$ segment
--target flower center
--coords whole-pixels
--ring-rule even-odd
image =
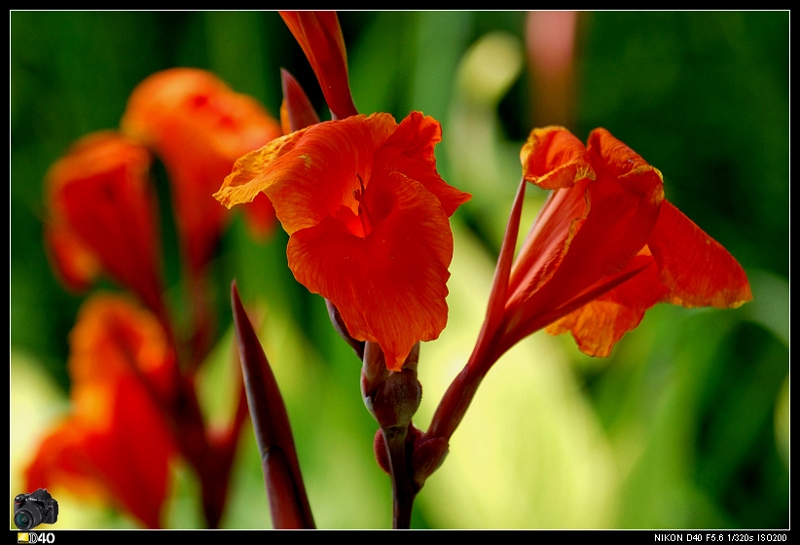
[[[357,172],[355,176],[359,179],[360,189],[353,190],[353,198],[359,203],[358,205],[357,214],[360,221],[364,238],[372,231],[373,225],[373,220],[365,201],[365,189],[363,180]]]

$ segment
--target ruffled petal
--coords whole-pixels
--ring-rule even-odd
[[[442,136],[438,122],[415,111],[398,125],[391,115],[381,113],[316,124],[271,142],[268,146],[241,158],[215,197],[228,206],[251,199],[261,191],[270,198],[280,222],[290,236],[287,252],[290,268],[299,282],[329,300],[338,310],[351,338],[379,343],[384,353],[388,369],[399,370],[410,350],[418,341],[436,339],[447,321],[447,269],[452,258],[452,236],[447,218],[471,196],[447,185],[436,172],[433,149]]]
[[[753,298],[744,271],[725,249],[709,237],[665,199],[661,173],[602,127],[591,132],[586,149],[562,127],[535,129],[521,153],[524,179],[545,187],[556,188],[543,207],[511,270],[502,319],[498,319],[494,300],[474,354],[483,359],[472,364],[487,367],[519,340],[545,326],[550,334],[571,332],[581,350],[590,355],[606,357],[624,334],[638,325],[647,309],[659,302],[696,306],[736,307]],[[507,265],[504,260],[497,268],[501,273]]]
[[[417,111],[412,111],[400,124],[384,144],[385,148],[394,148],[402,150],[403,154],[409,158],[421,161],[431,169],[435,169],[436,163],[434,148],[442,139],[442,132],[440,123],[436,120]]]
[[[287,251],[290,267],[298,280],[310,290],[330,300],[339,310],[351,336],[357,339],[377,342],[383,349],[388,369],[399,371],[411,348],[420,340],[432,340],[438,337],[447,321],[446,285],[453,246],[448,220],[438,200],[420,184],[396,172],[390,176],[373,181],[366,193],[367,206],[384,209],[382,218],[365,238],[356,235],[340,220],[329,216],[316,226],[296,232],[290,239]]]
[[[291,151],[304,134],[305,130],[300,130],[274,139],[261,148],[248,152],[235,161],[231,173],[226,176],[220,189],[213,195],[220,203],[229,208],[237,204],[252,202],[269,182],[262,179],[257,183],[251,183],[260,174],[275,160]]]
[[[214,196],[228,206],[254,198],[261,191],[268,195],[275,208],[276,214],[285,230],[291,235],[298,230],[316,225],[328,216],[334,216],[342,204],[354,210],[358,207],[352,193],[360,188],[357,173],[365,183],[371,175],[375,152],[397,126],[390,114],[374,114],[370,116],[360,115],[343,120],[317,124],[283,137],[261,149],[238,160],[233,173],[226,179],[222,189]]]
[[[597,128],[590,133],[587,144],[589,159],[596,172],[601,170],[608,176],[614,178],[622,178],[629,175],[652,178],[655,183],[656,177],[660,183],[662,179],[661,173],[654,167],[648,164],[644,159],[625,144],[614,137],[610,132],[603,128]]]
[[[523,170],[523,179],[545,189],[557,189],[548,198],[521,249],[512,270],[509,287],[509,297],[517,300],[536,290],[549,279],[558,267],[570,243],[588,212],[586,190],[590,182],[596,178],[588,159],[588,154],[582,143],[563,127],[552,126],[532,131],[520,154]]]
[[[374,168],[376,172],[397,170],[420,183],[438,198],[447,216],[451,216],[459,206],[468,201],[471,196],[446,183],[437,172],[434,151],[435,145],[441,141],[441,127],[438,121],[429,116],[424,116],[419,112],[413,111],[402,121],[376,154]]]
[[[703,231],[669,202],[663,202],[656,227],[649,238],[648,244],[657,263],[661,282],[670,289],[665,301],[690,308],[708,306],[719,308],[735,308],[751,300],[753,296],[744,270],[725,248]]]

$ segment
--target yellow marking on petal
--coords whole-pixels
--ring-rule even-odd
[[[225,179],[219,191],[213,195],[220,203],[229,208],[237,204],[250,202],[268,185],[268,181],[259,178],[259,174],[267,168],[273,161],[291,151],[297,141],[307,129],[303,129],[273,140],[261,148],[250,152],[239,158],[235,163],[231,173]]]

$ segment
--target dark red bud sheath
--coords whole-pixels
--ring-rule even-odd
[[[295,78],[285,69],[281,69],[281,75],[283,96],[283,100],[280,113],[282,130],[284,134],[288,134],[306,127],[321,122],[305,92]]]
[[[342,119],[358,113],[353,102],[348,80],[346,50],[336,11],[305,11],[301,12],[283,11],[280,15],[305,53],[314,71],[334,119]]]
[[[290,425],[283,400],[267,359],[243,307],[233,281],[231,289],[231,300],[244,380],[250,412],[261,457],[273,524],[274,528],[315,528],[301,473]]]
[[[446,439],[437,437],[426,439],[422,439],[419,443],[414,445],[411,460],[411,466],[414,470],[413,477],[414,484],[418,489],[422,487],[424,483],[442,464],[449,451],[449,444]]]

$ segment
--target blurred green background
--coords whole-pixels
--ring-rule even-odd
[[[570,338],[537,333],[506,355],[489,374],[451,444],[451,454],[416,499],[413,528],[789,528],[789,12],[588,12],[578,14],[569,92],[551,92],[556,83],[531,71],[526,54],[525,12],[342,12],[339,18],[347,45],[354,99],[360,112],[389,111],[399,119],[415,108],[442,121],[444,137],[436,152],[440,172],[448,182],[474,196],[454,217],[455,255],[451,269],[449,325],[438,341],[423,345],[419,372],[425,393],[416,424],[426,429],[441,394],[466,360],[482,320],[496,253],[519,176],[518,150],[534,123],[563,123],[583,141],[593,127],[604,126],[664,173],[666,197],[737,257],[751,281],[755,301],[735,310],[688,310],[659,304],[604,360],[581,355]],[[53,276],[42,246],[42,181],[47,168],[77,139],[91,131],[117,127],[130,91],[149,74],[171,66],[210,68],[237,91],[254,95],[276,116],[280,103],[280,66],[295,74],[324,118],[323,98],[299,47],[275,12],[15,12],[10,12],[11,213],[10,226],[11,499],[22,491],[21,472],[45,429],[68,410],[67,337],[85,294],[68,294]],[[267,311],[261,337],[285,396],[316,521],[324,528],[385,528],[391,526],[391,489],[371,455],[375,425],[360,401],[358,360],[332,331],[322,300],[295,283],[284,258],[287,236],[279,229],[268,243],[253,242],[237,213],[213,263],[220,330],[219,348],[208,361],[204,402],[213,420],[231,403],[223,378],[230,376],[230,279],[236,278],[244,301]],[[243,437],[224,527],[270,528],[258,456],[249,428]],[[161,199],[166,276],[176,316],[185,307],[166,177],[158,164],[153,173]],[[135,523],[121,513],[52,491],[62,506],[57,527],[130,527]],[[184,467],[176,467],[167,524],[180,528],[201,524],[194,476]],[[545,193],[532,189],[524,214],[528,226]],[[554,95],[563,109],[551,109]],[[117,290],[109,282],[97,289]]]

